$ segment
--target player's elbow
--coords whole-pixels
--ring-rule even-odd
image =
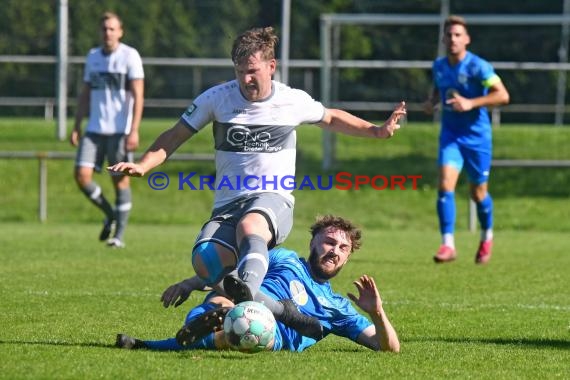
[[[379,345],[375,350],[377,351],[395,353],[399,353],[400,351],[400,342],[396,339],[390,341],[383,345]]]
[[[510,95],[506,88],[502,87],[497,93],[496,100],[498,104],[496,105],[505,105],[509,104],[510,100]]]
[[[502,98],[502,105],[506,105],[510,103],[510,94],[506,91],[505,91]]]
[[[384,352],[399,353],[400,351],[400,343],[398,339],[396,338],[391,338],[393,339],[389,339],[386,341],[376,341],[369,345],[369,349],[370,348],[375,351],[380,352]]]
[[[391,344],[390,344],[388,348],[385,350],[386,352],[399,353],[400,351],[400,346],[399,342],[395,342]]]

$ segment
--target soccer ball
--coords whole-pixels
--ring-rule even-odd
[[[260,303],[251,301],[247,301],[238,304],[227,313],[223,325],[226,340],[231,348],[244,352],[253,353],[271,349],[273,345],[276,332],[276,322],[272,313],[267,307]]]

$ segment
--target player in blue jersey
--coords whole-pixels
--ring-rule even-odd
[[[400,345],[397,335],[383,308],[381,298],[373,278],[365,275],[354,282],[359,295],[349,293],[348,297],[368,315],[369,319],[362,315],[353,307],[348,299],[334,292],[329,281],[337,275],[352,255],[361,246],[361,231],[345,219],[334,216],[326,216],[318,219],[311,229],[312,238],[309,245],[310,253],[308,261],[300,257],[294,252],[284,248],[277,248],[270,251],[268,271],[260,289],[274,299],[288,299],[303,313],[317,318],[323,326],[324,336],[332,334],[344,337],[374,350],[398,352]],[[118,347],[132,349],[144,348],[158,350],[205,349],[225,349],[229,347],[222,332],[223,314],[212,314],[212,310],[220,310],[220,304],[227,308],[234,304],[226,298],[213,293],[207,296],[205,301],[191,310],[187,316],[186,323],[213,321],[209,328],[215,331],[188,345],[182,345],[174,338],[156,341],[144,341],[122,334],[118,334],[116,343]],[[287,350],[300,352],[316,343],[317,340],[303,336],[296,331],[279,322],[273,350]],[[163,293],[162,300],[165,307],[172,305],[178,306],[188,299],[191,292],[200,288],[199,283],[193,277],[170,287]]]
[[[79,147],[76,158],[74,178],[78,186],[91,202],[106,215],[98,240],[105,241],[108,247],[121,248],[125,246],[124,235],[132,205],[130,178],[124,175],[111,176],[116,196],[115,207],[111,206],[104,195],[101,187],[93,179],[93,173],[101,171],[105,158],[110,165],[123,161],[132,160],[132,152],[139,147],[139,126],[142,118],[144,97],[144,74],[142,60],[137,50],[119,41],[123,35],[122,22],[117,14],[105,12],[100,21],[102,45],[90,50],[86,58],[83,77],[84,83],[78,101],[78,105],[73,129],[70,136],[70,144]],[[88,122],[82,137],[81,124],[84,116],[88,116]]]
[[[444,35],[443,39],[447,52],[446,56],[435,60],[432,67],[434,84],[434,88],[425,106],[426,112],[431,113],[439,104],[442,108],[438,163],[440,167],[438,189],[437,210],[442,238],[442,243],[434,258],[436,263],[453,261],[457,255],[455,247],[454,234],[456,209],[455,202],[455,190],[460,172],[465,168],[470,182],[470,195],[476,204],[478,217],[481,228],[481,238],[475,261],[481,265],[490,261],[493,238],[493,202],[488,190],[488,180],[491,166],[492,152],[492,131],[488,112],[486,107],[503,105],[509,103],[509,93],[490,63],[467,50],[470,40],[465,19],[454,15],[447,18],[444,25]]]
[[[208,126],[212,125],[215,149],[216,176],[214,206],[210,220],[203,226],[192,250],[192,264],[196,274],[208,285],[226,293],[237,303],[246,299],[254,299],[265,304],[279,320],[308,336],[317,338],[323,335],[319,321],[299,313],[287,303],[277,302],[258,291],[268,268],[268,250],[283,242],[292,228],[294,200],[291,184],[283,179],[295,177],[296,149],[296,128],[303,124],[312,124],[328,130],[356,136],[385,139],[391,137],[399,127],[398,121],[406,112],[404,101],[397,105],[392,114],[381,127],[341,110],[327,108],[303,91],[271,79],[276,70],[275,47],[278,40],[271,27],[250,29],[235,39],[231,53],[236,79],[212,87],[196,97],[174,126],[160,135],[138,163],[122,163],[109,167],[109,170],[132,176],[142,176],[165,161],[178,147]],[[190,340],[197,338],[189,325],[186,333]]]

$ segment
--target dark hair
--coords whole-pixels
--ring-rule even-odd
[[[264,28],[255,28],[248,30],[240,35],[234,40],[231,53],[231,57],[234,64],[238,64],[242,62],[258,52],[261,51],[261,58],[264,60],[270,60],[275,58],[275,47],[278,41],[278,37],[275,35],[272,27],[266,27]]]
[[[468,31],[467,24],[464,18],[460,16],[456,15],[451,15],[445,20],[444,25],[444,30],[447,30],[449,26],[456,25],[460,25],[464,27],[467,33]]]
[[[344,231],[349,237],[351,241],[352,247],[351,252],[353,252],[361,247],[361,230],[348,220],[344,219],[344,218],[332,215],[326,215],[318,217],[315,223],[311,226],[310,231],[313,238],[318,234],[323,231],[330,227],[339,230]]]

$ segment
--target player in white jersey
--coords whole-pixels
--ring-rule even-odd
[[[380,294],[372,277],[364,275],[354,282],[359,296],[349,294],[349,298],[368,315],[368,318],[351,305],[349,299],[334,291],[330,282],[342,269],[354,252],[361,247],[361,231],[349,221],[340,217],[329,215],[318,219],[311,228],[310,254],[308,260],[301,258],[294,252],[284,248],[277,248],[270,251],[269,269],[260,290],[274,299],[291,299],[303,313],[318,318],[324,328],[324,335],[332,334],[349,339],[361,345],[377,351],[399,352],[400,347],[399,339],[395,330],[384,311]],[[197,305],[187,314],[186,323],[207,319],[217,325],[218,331],[208,334],[204,338],[186,345],[173,338],[161,340],[139,340],[123,334],[117,336],[116,345],[121,348],[132,349],[144,348],[154,350],[213,349],[229,349],[222,330],[223,314],[212,315],[217,309],[216,303],[226,306],[223,310],[227,312],[233,305],[229,300],[210,292],[202,304]],[[276,350],[287,350],[299,352],[315,344],[317,340],[301,336],[295,331],[278,322],[274,343],[271,349]],[[185,280],[166,289],[161,298],[164,306],[178,306],[188,299],[192,291],[200,289],[195,278]]]
[[[293,204],[292,190],[283,185],[283,177],[295,176],[296,127],[305,123],[314,124],[331,131],[370,138],[390,138],[398,127],[398,121],[406,112],[404,102],[400,103],[383,126],[377,126],[342,110],[328,109],[305,93],[271,80],[276,69],[275,48],[277,39],[272,27],[249,29],[235,40],[232,49],[236,80],[216,86],[198,96],[173,127],[160,135],[138,163],[121,163],[108,167],[110,171],[118,172],[132,176],[141,176],[162,163],[182,144],[212,121],[216,154],[216,191],[214,209],[210,221],[205,224],[194,245],[192,256],[192,263],[195,271],[205,284],[225,293],[236,303],[250,298],[265,303],[278,320],[307,336],[317,339],[322,336],[322,328],[317,319],[305,316],[287,302],[278,302],[258,291],[268,269],[268,250],[284,241],[292,226]],[[189,341],[200,338],[191,325],[183,333]]]
[[[84,84],[79,98],[74,127],[69,140],[73,146],[79,146],[75,166],[75,179],[81,191],[106,215],[99,239],[107,242],[108,247],[123,248],[124,244],[123,236],[132,204],[132,200],[129,177],[123,175],[111,176],[117,198],[114,209],[103,194],[101,188],[93,179],[93,172],[101,170],[105,157],[110,165],[123,161],[132,161],[132,153],[139,145],[139,125],[142,117],[143,105],[144,75],[141,57],[135,49],[119,41],[123,35],[122,22],[116,14],[105,12],[100,22],[102,41],[102,46],[91,49],[86,58],[84,74]],[[85,115],[89,115],[85,135],[81,134],[81,124]]]

